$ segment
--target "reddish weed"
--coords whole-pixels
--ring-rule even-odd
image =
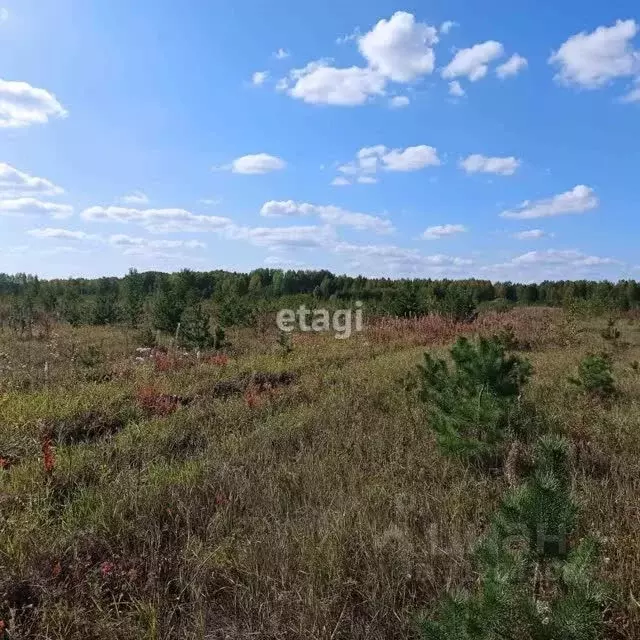
[[[46,474],[49,475],[54,471],[56,462],[55,453],[52,442],[52,439],[50,435],[45,435],[42,442],[43,462],[44,469]]]
[[[178,396],[159,393],[157,390],[150,386],[145,386],[138,391],[136,398],[138,404],[147,414],[155,416],[168,416],[182,406],[188,403],[187,399]]]

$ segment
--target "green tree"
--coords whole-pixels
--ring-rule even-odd
[[[125,318],[130,327],[137,327],[142,316],[145,296],[144,293],[144,279],[135,269],[131,269],[125,278],[123,279],[122,286],[123,310]]]
[[[181,316],[184,309],[182,300],[172,291],[170,282],[166,279],[161,279],[153,299],[153,327],[170,334],[175,332]]]
[[[571,541],[575,534],[577,508],[571,496],[567,441],[554,438],[543,438],[537,443],[532,471],[522,484],[508,492],[493,519],[487,535],[478,546],[474,556],[480,572],[480,585],[475,593],[460,593],[444,600],[435,619],[423,623],[423,638],[430,640],[601,640],[603,631],[603,619],[607,590],[593,576],[598,548],[592,539],[583,540],[577,547],[571,549]]]
[[[503,455],[506,442],[512,437],[524,435],[521,430],[518,398],[531,373],[531,364],[517,355],[509,354],[499,338],[481,338],[475,344],[464,338],[460,338],[450,351],[454,366],[451,370],[446,362],[425,353],[423,365],[419,366],[420,399],[426,404],[429,414],[429,424],[436,434],[438,444],[446,453],[478,461],[495,462]]]
[[[182,346],[189,348],[205,349],[214,346],[215,339],[210,330],[210,316],[205,313],[201,305],[194,305],[186,308],[181,316],[180,323],[179,341]]]

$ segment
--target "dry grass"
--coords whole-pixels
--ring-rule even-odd
[[[365,333],[345,341],[314,335],[295,335],[293,353],[283,355],[274,336],[239,332],[230,358],[174,354],[138,361],[133,335],[119,329],[90,330],[55,327],[49,342],[19,342],[9,334],[1,334],[0,458],[9,462],[0,471],[0,614],[15,639],[67,640],[116,639],[416,639],[415,617],[431,608],[444,592],[475,581],[467,550],[484,527],[507,482],[503,477],[482,475],[441,456],[425,423],[424,410],[405,389],[404,382],[426,347],[441,351],[458,333],[491,333],[509,326],[528,349],[536,371],[528,393],[576,445],[575,485],[582,507],[581,532],[598,532],[605,541],[602,571],[617,591],[610,613],[610,638],[640,638],[637,577],[640,573],[640,483],[640,375],[630,364],[640,358],[640,334],[636,321],[621,324],[623,335],[614,360],[620,396],[608,405],[585,398],[566,380],[586,353],[607,347],[600,333],[604,323],[576,323],[554,310],[517,310],[506,314],[482,317],[473,325],[456,325],[432,318],[394,323],[378,322]]]

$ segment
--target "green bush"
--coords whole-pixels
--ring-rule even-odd
[[[569,548],[571,537],[574,533],[576,508],[570,493],[568,446],[566,441],[545,437],[538,442],[532,472],[522,485],[507,494],[491,524],[488,534],[476,550],[475,558],[480,574],[480,583],[476,594],[463,593],[447,598],[441,606],[436,619],[423,623],[423,639],[431,640],[596,640],[602,637],[606,589],[591,576],[598,556],[594,540],[586,539],[574,549]]]
[[[584,392],[590,395],[603,398],[612,396],[615,392],[615,382],[613,376],[611,359],[607,354],[599,355],[590,354],[582,360],[578,368],[577,378],[569,378],[570,382],[581,388]]]
[[[505,443],[512,435],[520,435],[518,427],[519,395],[531,372],[530,363],[516,355],[510,355],[498,338],[481,338],[475,344],[464,338],[460,338],[450,351],[454,366],[452,371],[444,360],[433,358],[429,353],[425,354],[424,364],[419,367],[420,398],[427,404],[431,428],[435,431],[439,446],[447,453],[471,459],[489,461],[494,460],[502,454]]]

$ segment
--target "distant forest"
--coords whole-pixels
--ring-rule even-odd
[[[221,271],[197,272],[188,270],[172,273],[130,271],[127,276],[92,279],[43,280],[26,274],[0,274],[0,326],[10,326],[22,330],[43,318],[71,323],[100,325],[122,323],[134,327],[142,325],[166,332],[174,331],[185,311],[195,308],[202,309],[221,326],[253,325],[264,314],[282,308],[342,308],[358,300],[364,302],[367,315],[415,316],[434,312],[462,319],[477,311],[490,310],[502,311],[517,305],[565,306],[595,313],[632,310],[640,307],[640,283],[630,280],[615,283],[604,281],[545,281],[534,285],[471,279],[467,280],[393,279],[337,276],[327,271],[306,271],[258,269],[247,274]]]

